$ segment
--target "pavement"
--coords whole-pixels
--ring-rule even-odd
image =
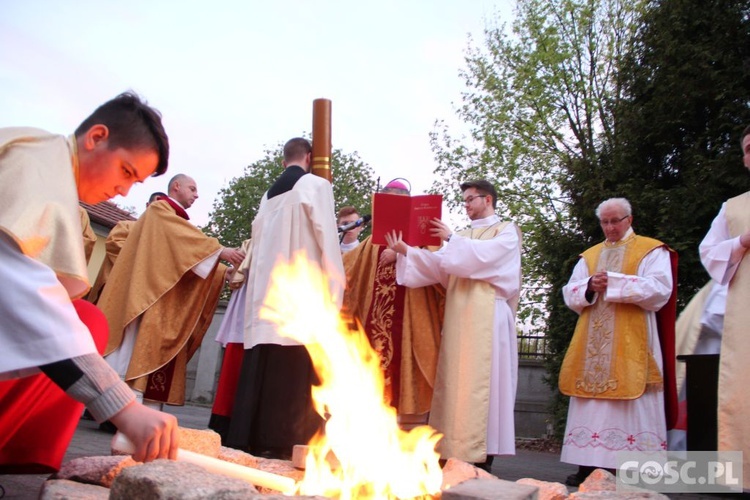
[[[577,472],[577,466],[560,462],[558,453],[520,449],[515,456],[495,457],[492,467],[492,473],[501,479],[513,481],[521,478],[530,477],[538,480],[563,483],[567,475]],[[99,430],[95,422],[82,419],[79,423],[75,434],[64,459],[66,462],[79,457],[109,455],[112,435]],[[28,475],[0,475],[0,485],[5,491],[5,496],[0,492],[1,500],[30,500],[37,499],[42,485],[50,474],[30,474]],[[194,406],[166,406],[165,411],[176,416],[181,426],[194,429],[206,429],[211,411],[210,407]],[[681,495],[669,495],[670,498],[689,499],[717,499],[716,495],[679,494]],[[577,488],[568,488],[572,493]]]

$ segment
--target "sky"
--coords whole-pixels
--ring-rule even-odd
[[[125,90],[135,91],[161,112],[170,143],[169,172],[134,187],[126,198],[116,197],[113,202],[142,212],[150,192],[166,190],[169,177],[182,172],[195,178],[200,197],[189,211],[194,224],[205,225],[219,191],[251,164],[288,139],[312,132],[312,100],[324,97],[332,101],[332,145],[347,155],[356,152],[384,183],[398,176],[411,180],[413,194],[423,193],[430,187],[435,163],[428,139],[437,119],[460,126],[455,113],[465,86],[460,74],[468,46],[482,46],[484,28],[512,23],[514,0],[274,0],[197,1],[187,0],[0,0],[0,126],[31,126],[67,135],[99,105]]]

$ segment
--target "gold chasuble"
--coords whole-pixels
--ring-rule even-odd
[[[437,429],[445,429],[446,433],[440,441],[437,448],[443,458],[456,457],[468,462],[482,462],[486,460],[487,421],[489,410],[490,388],[490,373],[493,338],[496,290],[488,283],[477,279],[460,278],[450,275],[447,289],[445,317],[429,424]],[[468,229],[458,232],[461,237],[482,240],[490,240],[500,234],[510,222],[505,221],[486,228]],[[515,315],[518,296],[507,302]],[[467,341],[465,335],[471,335],[471,341]]]
[[[360,321],[373,348],[379,354],[385,379],[385,399],[402,414],[425,414],[430,408],[439,347],[444,305],[444,288],[439,285],[416,288],[407,288],[396,284],[395,263],[379,264],[379,258],[386,246],[374,245],[370,236],[353,250],[343,254],[347,285],[343,303],[344,310]]]
[[[78,166],[75,138],[52,134],[38,128],[0,128],[0,156],[2,160],[0,171],[0,230],[7,234],[24,254],[50,267],[73,299],[82,297],[90,287],[83,245],[81,244],[82,232],[76,185]],[[56,183],[38,182],[40,178],[56,178]],[[28,203],[29,199],[41,200],[37,203]]]
[[[95,304],[96,304],[109,277],[109,275],[130,231],[136,221],[126,220],[117,223],[111,230],[105,241],[105,256],[96,279],[86,299]]]
[[[79,211],[83,240],[86,262],[89,262],[97,240],[97,237],[90,223],[90,219],[87,211],[79,205]]]
[[[584,309],[580,316],[572,339],[562,364],[559,380],[559,389],[564,395],[586,398],[624,400],[636,399],[642,395],[650,384],[662,386],[663,382],[659,369],[648,347],[648,334],[646,312],[635,304],[607,302],[600,293],[593,305]],[[634,234],[615,244],[601,243],[582,253],[588,267],[589,276],[601,271],[615,272],[636,276],[639,264],[645,255],[664,244],[655,239],[639,236]]]
[[[166,201],[160,200],[151,204],[146,211],[133,226],[117,259],[97,304],[107,317],[111,329],[105,356],[120,346],[126,326],[140,316],[140,323],[125,381],[133,388],[144,393],[144,398],[179,405],[184,404],[186,365],[199,346],[212,319],[224,281],[225,265],[217,263],[206,279],[202,279],[190,269],[222,248],[217,239],[205,236],[200,230],[178,215]]]
[[[747,337],[750,323],[750,263],[746,252],[729,284],[728,288],[720,357],[718,391],[718,447],[720,451],[743,451],[743,489],[750,490],[750,400],[747,395],[747,386],[750,381],[750,369],[748,363],[750,356],[750,342]],[[730,236],[733,238],[750,231],[750,191],[727,201],[725,213]]]

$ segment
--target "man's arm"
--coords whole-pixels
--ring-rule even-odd
[[[733,276],[749,245],[743,245],[742,238],[748,239],[748,234],[733,238],[730,235],[725,212],[726,204],[723,204],[719,213],[714,219],[710,228],[699,247],[701,261],[713,280],[723,285],[728,284]]]
[[[659,311],[668,301],[673,291],[673,283],[669,251],[664,247],[659,247],[648,253],[642,260],[638,268],[638,275],[626,275],[621,273],[609,272],[604,300],[614,302],[635,304],[648,311]]]
[[[589,287],[590,277],[588,271],[588,267],[584,259],[580,258],[575,266],[568,283],[563,288],[563,295],[566,305],[571,309],[580,315],[584,309],[596,301],[596,294],[589,293]]]

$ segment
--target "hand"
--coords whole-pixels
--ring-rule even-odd
[[[402,239],[402,232],[398,232],[398,235],[394,230],[390,233],[386,233],[385,238],[389,249],[390,249],[405,256],[409,247]]]
[[[224,278],[227,283],[231,283],[231,281],[237,269],[233,266],[228,266],[225,272],[225,276]]]
[[[234,248],[224,248],[220,254],[220,259],[224,260],[230,263],[235,267],[237,267],[241,264],[245,257],[245,253],[238,249]]]
[[[391,264],[396,261],[397,255],[395,251],[389,248],[385,248],[381,254],[378,262],[382,265],[386,265]]]
[[[173,416],[147,407],[134,401],[109,419],[115,426],[134,443],[136,451],[132,455],[134,460],[141,462],[146,462],[161,458],[176,459],[179,442],[179,437],[177,419]]]
[[[435,218],[429,222],[433,226],[430,230],[432,237],[439,237],[441,241],[448,241],[452,234],[452,232],[449,227],[438,218]]]
[[[608,280],[608,276],[606,271],[600,271],[593,275],[589,280],[587,289],[598,293],[602,293],[606,292],[607,288]]]

